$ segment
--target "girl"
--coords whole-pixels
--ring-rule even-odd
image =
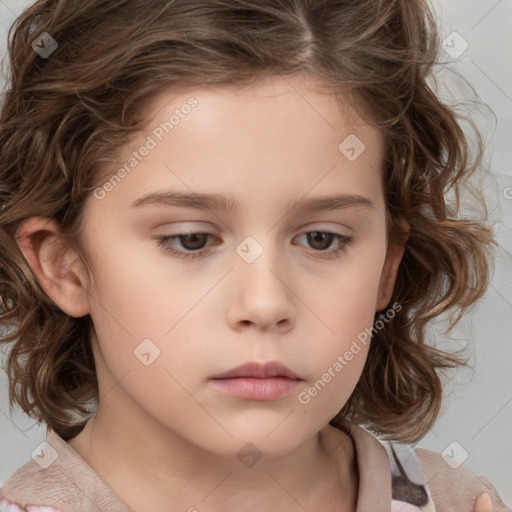
[[[467,363],[459,355],[427,345],[424,332],[431,319],[458,306],[462,313],[483,295],[488,284],[493,234],[483,221],[459,218],[459,187],[479,165],[469,163],[468,144],[454,111],[440,102],[427,83],[437,58],[438,38],[432,13],[424,0],[265,0],[175,1],[160,0],[39,0],[14,22],[9,48],[12,78],[2,107],[0,126],[0,266],[2,342],[11,343],[7,364],[11,401],[48,426],[47,441],[34,450],[32,460],[14,472],[1,491],[1,511],[324,511],[508,511],[491,482],[433,451],[411,448],[433,425],[441,408],[442,371]],[[448,191],[455,192],[456,205],[446,204]]]

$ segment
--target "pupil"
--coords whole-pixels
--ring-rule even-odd
[[[313,232],[308,235],[315,243],[325,241],[327,238],[328,242],[327,244],[321,244],[320,250],[321,249],[325,249],[329,247],[330,243],[329,237],[333,236],[327,233],[319,232]]]
[[[201,241],[201,237],[205,237],[205,234],[199,233],[195,233],[193,234],[183,235],[182,239],[183,238],[185,239],[186,243],[184,244],[187,248],[192,250],[201,248],[204,244],[204,240]],[[192,242],[191,244],[186,242],[188,241],[186,240],[191,240]],[[183,239],[182,242],[183,244]]]

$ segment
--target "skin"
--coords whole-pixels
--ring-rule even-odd
[[[491,500],[491,499],[488,493],[483,493],[483,494],[479,496],[475,502],[475,512],[493,512],[493,506]]]
[[[338,453],[328,449],[324,438],[333,427],[326,425],[347,402],[361,375],[369,345],[361,345],[361,351],[306,406],[298,401],[298,392],[313,385],[351,345],[364,328],[372,329],[375,313],[388,307],[404,247],[386,240],[385,203],[380,177],[385,149],[381,133],[363,122],[344,99],[340,109],[333,96],[319,93],[304,76],[290,78],[268,77],[239,90],[228,87],[191,90],[181,93],[163,91],[149,106],[153,116],[147,127],[120,156],[120,166],[135,147],[140,147],[156,126],[194,95],[199,104],[102,200],[91,195],[86,204],[83,237],[94,279],[74,250],[59,243],[59,225],[52,219],[33,217],[18,230],[19,246],[46,293],[64,312],[76,318],[90,313],[95,325],[91,333],[100,393],[99,411],[78,436],[68,442],[125,503],[141,511],[149,500],[154,512],[167,510],[170,502],[179,510],[283,510],[354,511],[357,502],[358,474],[350,438],[338,432]],[[225,395],[209,386],[209,377],[249,361],[280,361],[302,377],[305,385],[277,401],[248,401]],[[170,190],[233,194],[241,205],[238,212],[161,206],[129,207],[131,202],[150,192]],[[187,231],[212,233],[201,259],[180,259],[158,247],[156,237]],[[372,200],[373,209],[360,206],[312,213],[289,208],[291,202],[336,193],[360,194]],[[306,233],[326,231],[354,237],[346,251],[328,258],[325,253],[339,247],[335,237],[330,245],[308,240]],[[159,348],[160,356],[147,367],[134,356],[134,350],[148,337]],[[253,237],[264,250],[254,262],[248,264],[235,250],[247,236]],[[353,133],[367,146],[355,161],[349,161],[337,146]],[[250,441],[263,457],[249,469],[237,457],[237,452]],[[191,246],[175,239],[173,247],[184,252]]]

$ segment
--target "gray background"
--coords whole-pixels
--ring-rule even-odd
[[[483,109],[476,110],[470,106],[466,110],[477,122],[487,142],[484,164],[487,169],[483,183],[490,213],[500,245],[491,286],[485,296],[465,319],[449,335],[442,333],[447,326],[447,318],[442,318],[432,325],[430,335],[433,343],[446,343],[446,336],[450,336],[450,343],[469,343],[473,351],[472,369],[459,369],[447,384],[442,414],[434,427],[418,446],[453,455],[478,475],[486,476],[497,489],[508,506],[512,506],[512,373],[509,366],[512,359],[512,228],[512,143],[512,33],[509,29],[512,19],[512,0],[481,0],[473,3],[461,0],[440,0],[433,2],[439,20],[442,39],[447,38],[448,45],[462,49],[463,39],[470,45],[464,53],[456,58],[445,57],[451,68],[463,75],[474,88],[479,98],[492,108],[497,119]],[[45,429],[17,410],[9,414],[6,374],[0,370],[0,487],[16,468],[29,460],[31,453],[45,437]],[[448,67],[444,65],[438,68],[439,95],[448,102],[473,97],[470,89],[455,84],[453,73],[447,71]],[[32,1],[0,0],[0,53],[4,56],[7,30],[16,17]],[[455,31],[464,39],[450,37]]]

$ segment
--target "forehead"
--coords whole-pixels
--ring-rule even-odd
[[[353,104],[350,96],[334,95],[304,76],[283,77],[271,76],[248,85],[206,87],[162,90],[143,106],[150,114],[146,127],[119,153],[119,166],[128,160],[133,150],[144,146],[151,139],[151,149],[115,190],[110,195],[127,207],[143,195],[168,188],[184,192],[214,192],[237,197],[243,203],[254,194],[285,204],[296,202],[311,189],[323,196],[332,190],[374,197],[374,203],[378,203],[384,147],[382,133],[367,124],[358,114],[359,105]]]
[[[335,93],[327,89],[324,84],[303,73],[291,76],[275,75],[267,75],[250,84],[208,85],[204,87],[187,88],[186,86],[165,88],[150,97],[141,107],[154,115],[148,122],[147,128],[154,126],[155,122],[169,118],[169,114],[184,105],[192,96],[202,105],[200,121],[203,126],[208,127],[208,113],[216,120],[229,116],[234,120],[238,112],[238,119],[242,119],[244,113],[252,116],[255,121],[266,114],[269,109],[273,109],[273,115],[265,120],[267,128],[280,120],[280,115],[285,114],[290,121],[298,117],[305,119],[309,117],[317,117],[316,121],[322,120],[325,126],[335,131],[339,129],[341,123],[346,127],[364,125],[361,105],[356,95],[340,92]]]

